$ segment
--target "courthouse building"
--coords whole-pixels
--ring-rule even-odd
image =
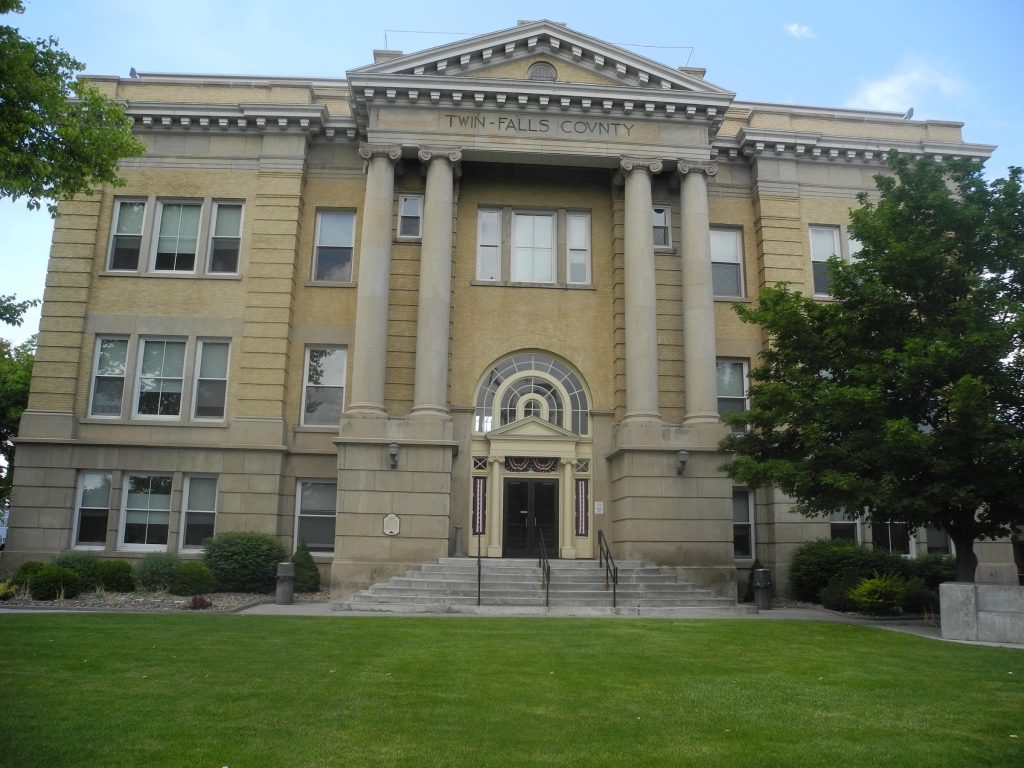
[[[345,594],[450,554],[526,557],[543,537],[550,558],[594,558],[602,531],[617,558],[642,560],[729,597],[757,555],[784,590],[786,558],[800,541],[838,535],[906,552],[949,551],[942,532],[795,516],[791,501],[771,488],[743,488],[720,473],[721,412],[746,408],[748,370],[766,341],[761,329],[739,322],[732,305],[756,301],[761,287],[781,281],[828,301],[827,258],[856,255],[846,226],[858,192],[871,191],[888,149],[918,157],[986,159],[994,147],[963,143],[960,123],[909,119],[894,113],[742,101],[694,67],[669,67],[549,21],[537,21],[421,52],[374,51],[374,62],[337,79],[157,74],[88,78],[93,85],[124,103],[147,153],[121,163],[127,183],[64,203],[56,220],[29,408],[22,419],[5,567],[76,548],[131,559],[156,550],[198,558],[203,540],[216,532],[248,530],[272,533],[290,548],[304,538],[336,595]],[[980,581],[1016,582],[1010,543],[979,544]]]

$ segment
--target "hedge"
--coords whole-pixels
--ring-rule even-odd
[[[317,592],[320,587],[320,573],[309,551],[304,539],[301,539],[291,561],[295,566],[295,591],[302,593]]]
[[[107,591],[120,593],[133,592],[135,588],[131,564],[123,560],[104,560],[97,565],[94,572],[97,586]]]
[[[81,587],[83,591],[93,591],[96,586],[95,569],[101,562],[98,556],[90,552],[66,552],[55,557],[51,560],[50,565],[75,571],[81,577]]]
[[[211,592],[215,586],[215,579],[209,569],[202,562],[183,562],[176,566],[173,572],[172,583],[170,590],[173,594],[183,596],[191,596]]]
[[[169,591],[172,584],[174,568],[180,563],[179,559],[173,554],[165,552],[155,552],[145,555],[134,567],[134,578],[137,585],[146,590],[153,591]]]
[[[204,541],[203,561],[216,579],[217,588],[222,591],[251,592],[270,592],[275,589],[278,564],[287,560],[286,550],[277,538],[271,535],[252,532],[225,532]]]
[[[81,591],[81,578],[78,573],[70,569],[50,565],[39,570],[32,578],[30,582],[30,594],[33,599],[40,600],[55,600],[59,598],[71,599],[77,597]]]

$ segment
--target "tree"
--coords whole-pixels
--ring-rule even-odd
[[[59,48],[56,38],[28,40],[10,26],[0,25],[0,192],[0,198],[28,198],[28,208],[39,209],[41,200],[47,200],[51,214],[56,214],[56,203],[104,183],[121,186],[126,182],[117,175],[119,158],[140,156],[146,149],[131,133],[132,120],[126,116],[123,105],[109,99],[92,86],[75,78],[75,73],[84,69],[84,65]],[[22,0],[0,0],[0,14],[24,12]]]
[[[736,456],[721,469],[742,484],[777,487],[797,500],[796,510],[810,517],[840,511],[874,521],[944,528],[956,546],[958,581],[973,581],[977,564],[974,542],[1021,532],[1024,522],[1024,201],[1021,168],[1010,168],[1009,178],[986,182],[978,162],[916,160],[891,152],[887,161],[894,174],[874,177],[881,197],[873,204],[864,193],[851,217],[850,231],[864,246],[854,264],[831,260],[831,302],[816,301],[782,284],[762,290],[757,307],[736,309],[742,320],[762,326],[771,341],[751,375],[751,409],[725,419],[748,430],[725,438],[719,448]]]
[[[0,457],[2,461],[0,468],[0,507],[4,508],[8,506],[12,484],[15,447],[12,441],[18,434],[21,415],[27,406],[34,356],[35,340],[35,335],[21,345],[14,345],[6,339],[0,339]],[[0,320],[12,326],[21,326],[25,310],[38,304],[38,300],[17,302],[14,296],[0,296]]]

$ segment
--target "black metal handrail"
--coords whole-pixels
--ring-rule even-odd
[[[536,531],[539,537],[539,556],[538,565],[541,569],[542,581],[542,589],[545,593],[545,607],[549,607],[550,581],[551,568],[546,551],[546,548],[542,531],[538,528]]]
[[[599,529],[598,533],[599,553],[599,562],[605,569],[606,580],[604,589],[608,592],[609,586],[613,592],[613,607],[617,607],[617,596],[618,570],[605,537],[603,531]]]

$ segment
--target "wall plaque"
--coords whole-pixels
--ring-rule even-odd
[[[603,515],[604,511],[604,506],[603,501],[594,501],[594,515]]]
[[[383,534],[390,536],[394,536],[399,534],[400,526],[400,519],[396,514],[390,513],[384,517],[383,526]]]

